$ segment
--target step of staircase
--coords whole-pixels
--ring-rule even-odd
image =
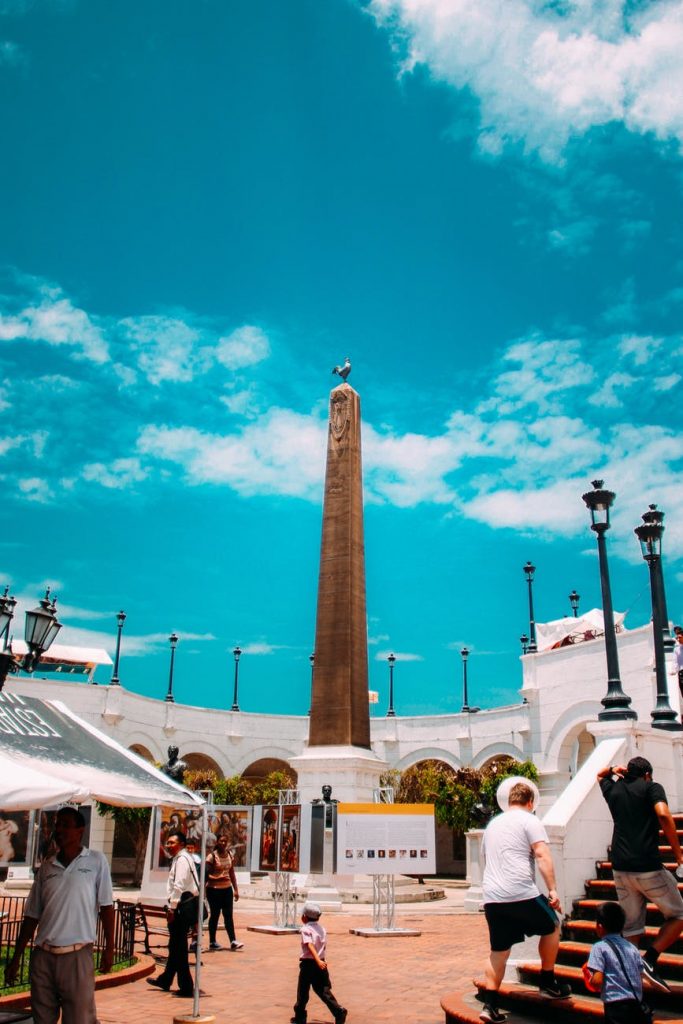
[[[615,883],[612,878],[606,879],[601,879],[592,879],[586,882],[586,896],[589,898],[599,898],[601,901],[617,899]],[[683,895],[683,883],[678,883],[679,892]]]
[[[591,947],[597,939],[595,920],[597,908],[607,900],[617,900],[612,873],[611,850],[608,859],[596,862],[596,877],[585,882],[586,897],[573,901],[572,916],[563,923],[561,943],[555,972],[557,977],[570,985],[573,994],[565,1000],[553,1000],[540,994],[538,987],[539,963],[524,964],[518,968],[520,984],[502,985],[499,993],[501,1009],[508,1014],[508,1024],[584,1024],[604,1021],[603,1005],[599,997],[586,991],[581,968],[588,958]],[[683,936],[658,961],[660,972],[671,986],[671,994],[644,984],[644,997],[655,1010],[655,1022],[683,1024]],[[475,991],[448,994],[441,1001],[447,1024],[478,1024],[482,1005],[475,997]],[[658,932],[662,917],[655,904],[648,904],[644,941],[651,941]],[[672,872],[675,867],[670,846],[662,844],[659,849],[666,866]],[[678,837],[683,844],[683,814],[675,814]],[[474,984],[483,989],[483,980]],[[683,882],[677,886],[683,895]]]
[[[597,909],[605,900],[605,898],[600,899],[582,899],[574,901],[573,906],[573,912],[572,916],[581,919],[595,920]],[[658,923],[661,924],[661,915],[655,904],[647,904],[646,925]]]
[[[581,967],[587,960],[594,941],[598,938],[594,932],[591,942],[588,938],[586,942],[567,940],[563,941],[561,947],[561,962],[567,966],[577,965]],[[660,972],[668,979],[672,979],[683,984],[683,956],[674,955],[668,952],[661,955],[658,962]]]
[[[504,1012],[509,1013],[506,1024],[555,1024],[602,1024],[604,1017],[602,1001],[588,995],[574,995],[564,1000],[551,1000],[541,995],[537,988],[525,985],[502,985],[500,991],[500,1005]],[[441,1006],[444,1011],[446,1024],[478,1024],[482,1005],[475,997],[475,991],[450,993],[441,999]],[[683,1009],[668,1010],[656,1009],[655,1024],[683,1024]]]
[[[648,985],[644,986],[647,1002],[653,1007],[671,1010],[672,1012],[683,1008],[683,984],[670,981],[672,992],[668,993]],[[556,977],[569,984],[573,993],[582,996],[588,996],[583,979],[581,968],[558,963],[555,969]],[[519,969],[520,979],[524,985],[537,986],[540,973],[540,964],[524,964]]]

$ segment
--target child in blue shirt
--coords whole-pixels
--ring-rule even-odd
[[[607,1024],[641,1024],[644,1018],[641,1008],[642,994],[642,959],[638,949],[621,934],[625,921],[625,914],[617,902],[605,902],[598,908],[596,916],[599,941],[592,947],[587,966],[591,976],[591,987],[600,990],[604,1005],[604,1019]]]

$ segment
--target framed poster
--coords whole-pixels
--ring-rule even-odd
[[[259,870],[266,871],[275,871],[277,867],[277,854],[280,816],[281,807],[269,806],[263,806],[262,811],[261,826],[259,846]]]
[[[0,866],[23,864],[28,863],[30,839],[32,832],[33,811],[21,811],[7,812],[0,810]]]
[[[436,870],[434,807],[430,804],[351,804],[339,803],[337,810],[337,870],[343,874],[434,874]]]
[[[281,809],[280,824],[280,838],[278,862],[277,870],[285,872],[300,872],[301,805],[283,805]]]
[[[227,805],[213,805],[207,812],[208,831],[206,838],[207,851],[213,847],[219,834],[227,834],[236,869],[248,865],[251,836],[252,808],[248,807]],[[168,806],[157,807],[155,822],[155,852],[153,860],[154,867],[161,869],[169,867],[171,862],[166,850],[166,838],[171,830],[179,830],[185,835],[188,845],[194,842],[197,854],[201,849],[203,813],[201,808],[181,809]]]
[[[33,851],[33,867],[34,871],[39,868],[43,860],[54,855],[57,851],[54,835],[54,829],[56,814],[60,808],[49,808],[39,812],[37,820],[37,831]],[[83,846],[89,846],[92,807],[79,805],[76,809],[84,816],[86,824],[83,835]],[[74,805],[61,805],[65,807]]]

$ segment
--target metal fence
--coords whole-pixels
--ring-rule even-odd
[[[0,896],[0,995],[6,990],[5,973],[14,951],[24,913],[26,896]],[[135,906],[117,901],[114,903],[115,914],[114,945],[114,966],[127,964],[134,958]],[[28,983],[28,967],[33,943],[30,942],[23,954],[16,985]],[[98,921],[97,935],[94,950],[95,966],[98,966],[104,943],[104,937],[102,923]]]

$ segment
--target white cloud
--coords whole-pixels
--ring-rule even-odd
[[[420,654],[404,652],[385,650],[387,651],[378,651],[375,655],[374,660],[379,661],[386,661],[390,654],[393,654],[397,662],[420,662],[424,660]]]
[[[270,354],[270,346],[268,338],[260,328],[249,325],[244,325],[231,333],[228,337],[220,338],[216,349],[216,359],[230,370],[235,370],[255,365],[268,358]]]
[[[274,645],[263,641],[249,643],[241,647],[242,654],[253,656],[266,656],[275,653],[276,651],[284,649],[282,645]]]
[[[634,9],[621,0],[598,3],[541,4],[536,0],[372,0],[369,10],[392,34],[403,70],[425,63],[434,77],[458,89],[469,88],[480,101],[480,147],[483,152],[497,156],[509,143],[521,143],[525,152],[537,152],[545,161],[558,161],[567,142],[597,126],[620,121],[633,132],[683,142],[683,3],[679,0],[658,0]]]
[[[138,441],[138,450],[142,454],[183,464],[190,483],[217,483],[228,484],[239,493],[246,495],[277,493],[317,500],[320,496],[320,483],[323,470],[327,427],[323,421],[287,410],[274,408],[238,433],[226,436],[213,435],[188,427],[177,428],[150,426],[143,430]]]
[[[201,349],[201,333],[180,319],[170,317],[149,315],[121,320],[119,326],[123,339],[129,342],[137,357],[139,368],[155,386],[164,382],[189,382],[199,373],[204,373],[209,363],[208,350]]]
[[[22,340],[43,342],[53,346],[70,346],[77,356],[99,364],[107,362],[109,358],[108,348],[103,331],[91,319],[85,311],[74,306],[69,299],[63,296],[60,289],[46,285],[38,287],[39,304],[28,305],[16,315],[0,315],[0,339],[7,342]]]
[[[21,478],[16,482],[20,492],[29,500],[40,503],[47,503],[53,498],[53,489],[47,481],[38,477],[28,477],[26,478]]]
[[[84,465],[82,472],[83,479],[89,482],[99,483],[103,487],[110,489],[124,489],[145,479],[148,471],[142,468],[139,458],[129,457],[114,459],[110,464],[92,463]]]
[[[622,406],[623,402],[617,393],[617,389],[622,389],[630,388],[637,383],[637,379],[630,374],[622,372],[616,372],[609,375],[604,381],[601,387],[592,395],[588,399],[592,404],[602,407],[616,408]]]

